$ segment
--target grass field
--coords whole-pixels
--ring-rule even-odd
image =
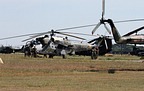
[[[73,56],[75,57],[68,56],[67,59],[62,59],[62,57],[54,57],[53,59],[45,58],[26,58],[21,54],[0,54],[0,58],[2,58],[4,62],[4,64],[0,64],[0,91],[144,91],[144,66],[143,59],[140,59],[140,57],[124,55],[116,55],[109,57],[101,56],[100,58],[99,56],[97,60],[91,60],[90,57],[78,56]],[[116,73],[112,74],[108,73],[109,69],[114,69]]]

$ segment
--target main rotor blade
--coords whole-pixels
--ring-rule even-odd
[[[35,38],[43,35],[50,34],[52,32],[50,31],[46,32],[40,33],[39,34],[32,36],[31,37],[31,38]]]
[[[87,25],[79,26],[71,27],[59,29],[55,30],[57,31],[70,30],[74,29],[83,28],[94,26],[97,24],[89,24],[91,25]]]
[[[100,25],[102,23],[97,23],[99,24],[92,24],[80,26],[72,27],[60,29],[55,30],[57,31],[68,30],[82,28],[88,27],[97,26],[93,29],[92,34],[94,34],[94,33]],[[15,36],[3,38],[0,38],[0,40],[10,39],[15,38],[21,37],[35,35],[33,36],[32,37],[32,38],[44,35],[45,34],[49,32],[43,32],[41,33],[37,33],[27,34]],[[130,22],[141,21],[144,21],[144,19],[132,19],[134,20],[130,20],[116,21],[114,23]],[[104,2],[105,2],[105,1],[104,0]],[[103,9],[103,11],[104,11],[104,10]],[[103,12],[103,14],[104,14],[104,13]]]
[[[79,39],[85,40],[87,39],[76,36],[68,34],[67,34],[60,32],[54,32],[62,35],[64,35],[72,37]]]
[[[34,39],[32,38],[28,38],[24,40],[21,41],[23,42],[27,41],[31,39]]]
[[[95,26],[97,24],[93,24],[89,25],[86,25],[73,27],[66,28],[58,29],[55,31],[59,31],[68,30],[75,29],[88,27]],[[22,41],[23,42],[37,37],[40,36],[50,33],[52,32],[50,31],[47,32],[37,33],[30,34],[33,35],[35,35],[31,37]],[[7,37],[9,38],[2,38],[4,39],[8,39],[12,37]],[[30,35],[25,35],[28,36]]]
[[[0,39],[1,40],[9,39],[21,37],[34,35],[36,34],[40,34],[38,33],[35,33],[31,34],[27,34],[15,36],[3,38]]]
[[[92,31],[92,34],[94,34],[94,32],[98,29],[101,24],[101,23],[100,21]]]
[[[97,38],[93,39],[87,42],[90,43],[91,43],[97,40]]]
[[[144,29],[144,26],[143,26],[139,28],[126,34],[122,36],[128,36],[134,33],[136,33],[141,30]]]
[[[134,19],[130,20],[126,20],[120,21],[116,21],[113,23],[118,23],[131,22],[140,21],[144,21],[144,19]]]
[[[107,27],[105,23],[104,22],[104,27],[105,27],[109,34],[111,34],[111,32],[109,28]]]
[[[61,32],[63,33],[70,34],[81,35],[88,36],[97,37],[97,35],[94,35],[82,33],[78,33],[74,32],[76,33],[72,32]]]
[[[44,33],[39,33],[35,35],[31,36],[31,37],[24,40],[21,41],[24,42],[28,40],[30,40],[37,37],[50,33],[51,32],[42,32]]]
[[[40,33],[36,35],[31,36],[31,38],[34,38],[47,34],[51,33],[49,32],[42,32],[44,33]]]

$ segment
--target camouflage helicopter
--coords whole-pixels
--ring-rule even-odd
[[[81,55],[90,56],[92,55],[92,52],[91,52],[93,48],[98,48],[99,52],[92,58],[97,58],[98,55],[103,55],[111,51],[112,45],[111,37],[105,36],[99,36],[99,37],[94,35],[81,33],[63,32],[59,32],[62,30],[76,29],[77,28],[90,27],[88,26],[77,26],[79,27],[66,28],[62,29],[52,30],[47,32],[37,33],[27,34],[15,36],[5,38],[1,38],[0,40],[15,38],[20,37],[27,36],[31,36],[30,38],[23,40],[23,42],[27,41],[25,46],[23,47],[24,49],[28,47],[31,48],[36,47],[37,51],[38,54],[47,55],[49,55],[50,58],[53,58],[53,56],[60,55],[61,55],[61,51],[64,49],[66,52],[66,54],[73,55],[73,54],[77,55]],[[93,40],[86,42],[81,42],[87,39],[78,36],[74,36],[74,34],[79,35],[83,35],[97,37],[99,38],[94,38]],[[76,38],[82,40],[82,41],[74,42],[70,40],[69,40],[67,36]],[[66,37],[59,36],[55,35],[58,34],[65,35]],[[35,37],[35,40],[30,41],[28,40],[34,39]],[[44,35],[46,36],[42,37],[38,37],[41,36]],[[49,34],[50,35],[45,35],[47,34]]]
[[[85,40],[86,39],[76,36],[70,34],[74,34],[83,35],[92,36],[88,34],[79,33],[65,32],[60,32],[52,30],[48,32],[46,33],[50,33],[50,36],[46,35],[43,37],[39,37],[37,36],[40,36],[44,34],[47,34],[45,33],[40,33],[35,35],[30,38],[24,40],[22,41],[26,41],[32,38],[33,38],[38,37],[37,38],[33,41],[30,41],[29,44],[31,47],[36,46],[36,47],[40,46],[42,46],[36,49],[40,49],[36,51],[38,52],[36,53],[44,55],[49,55],[49,58],[53,58],[53,56],[60,55],[61,55],[61,51],[64,50],[66,51],[66,54],[71,55],[80,55],[91,56],[92,54],[92,48],[96,48],[97,47],[99,51],[99,54],[97,51],[97,54],[92,58],[95,58],[96,59],[98,55],[103,55],[111,51],[112,46],[112,42],[110,37],[104,36],[99,37],[87,42],[83,42],[81,41],[77,42],[73,42],[66,37],[56,36],[56,34],[60,34],[64,35],[69,36],[83,40]]]
[[[110,33],[110,35],[112,30],[112,32],[113,36],[116,43],[121,44],[144,44],[144,34],[140,34],[132,35],[132,34],[136,33],[141,30],[144,29],[144,26],[141,27],[137,29],[126,34],[122,36],[120,35],[114,23],[126,22],[139,21],[143,21],[144,19],[129,20],[121,21],[113,22],[113,20],[111,19],[106,19],[108,20],[104,19],[105,9],[105,0],[102,0],[102,8],[103,6],[102,11],[102,19],[101,17],[100,21],[92,31],[92,34],[94,34],[94,33],[98,28],[101,24],[104,24],[104,26],[109,33]],[[110,31],[108,27],[106,25],[107,22],[110,26],[111,27],[111,31]]]

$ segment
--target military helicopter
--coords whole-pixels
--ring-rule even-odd
[[[132,35],[132,34],[136,33],[141,30],[144,29],[144,26],[141,27],[137,29],[126,34],[122,36],[120,35],[114,23],[126,22],[137,21],[143,21],[144,19],[129,20],[121,21],[113,22],[113,20],[111,19],[106,19],[108,20],[104,19],[105,9],[105,0],[102,0],[102,8],[103,6],[102,11],[102,19],[101,17],[100,21],[92,31],[92,34],[94,34],[94,32],[98,29],[101,24],[104,24],[104,26],[109,33],[110,33],[110,35],[112,30],[112,32],[113,36],[116,43],[121,44],[144,44],[144,34],[140,34]],[[111,27],[111,31],[110,31],[108,27],[106,25],[107,22],[110,26]]]
[[[11,54],[9,53],[14,53],[15,48],[14,50],[11,46],[1,46],[0,49],[0,53]]]
[[[32,36],[29,38],[22,41],[25,42],[26,40],[26,44],[23,48],[27,47],[31,48],[35,46],[36,48],[37,46],[37,53],[40,54],[45,55],[49,55],[50,58],[54,57],[52,56],[60,55],[61,51],[64,49],[66,52],[66,54],[73,55],[73,54],[78,55],[92,56],[91,55],[92,48],[97,47],[99,48],[99,55],[103,55],[111,51],[112,45],[111,37],[105,36],[99,36],[99,37],[94,35],[81,33],[65,32],[61,32],[59,31],[73,29],[79,28],[88,27],[90,26],[77,26],[79,27],[74,27],[61,29],[53,30],[47,32],[37,33],[27,34],[15,36],[5,38],[1,38],[0,40],[15,38],[19,37],[28,36]],[[86,42],[83,41],[87,39],[81,37],[72,35],[73,34],[79,35],[83,35],[97,37],[99,38],[94,38],[93,40]],[[76,38],[82,40],[78,42],[74,42],[70,40],[69,40],[67,36]],[[59,36],[55,35],[58,34],[65,35],[66,37]],[[97,58],[98,55],[97,55],[93,58]],[[42,37],[38,37],[41,36],[44,35],[46,36]],[[49,34],[50,35],[45,35],[47,34]],[[30,39],[34,39],[35,40],[33,40]],[[32,40],[31,41],[30,41],[28,40]]]
[[[52,30],[48,32],[46,32],[51,34],[49,35],[51,36],[46,35],[43,37],[38,37],[39,36],[44,35],[42,34],[47,34],[45,33],[40,33],[35,35],[30,38],[24,40],[22,41],[26,41],[32,38],[33,38],[37,37],[35,40],[34,41],[30,41],[29,44],[31,47],[36,46],[36,47],[40,45],[41,45],[40,49],[38,50],[37,51],[38,54],[49,55],[49,58],[53,58],[53,56],[60,55],[61,55],[61,51],[64,49],[66,52],[66,54],[72,55],[76,54],[74,55],[80,55],[91,56],[92,52],[91,54],[92,48],[97,47],[99,48],[99,55],[103,55],[111,51],[112,46],[112,42],[110,37],[104,36],[102,36],[98,38],[96,38],[88,42],[83,42],[81,41],[77,42],[73,42],[66,37],[56,36],[56,34],[60,34],[64,35],[69,36],[80,39],[84,40],[86,39],[77,36],[71,35],[69,34],[74,34],[83,35],[92,36],[88,34],[77,33],[67,32],[60,32]],[[98,54],[97,55],[96,54],[94,58],[97,58]]]

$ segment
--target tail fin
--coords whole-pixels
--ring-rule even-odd
[[[107,21],[110,25],[114,39],[116,43],[120,43],[121,37],[121,36],[115,26],[112,20],[110,19],[106,20],[106,23]]]

